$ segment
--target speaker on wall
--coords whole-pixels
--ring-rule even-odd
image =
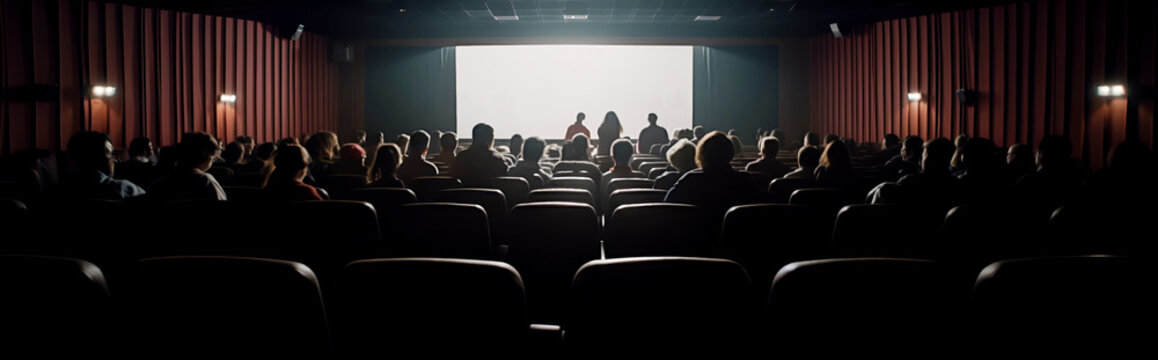
[[[293,32],[290,37],[290,40],[298,40],[301,36],[304,30],[304,24],[299,24]]]
[[[970,107],[976,105],[977,97],[976,91],[968,89],[957,89],[955,92],[959,102],[964,106]]]
[[[334,42],[331,51],[331,61],[338,63],[352,63],[354,59],[352,43],[344,42]]]
[[[277,35],[282,38],[294,41],[298,40],[302,35],[304,31],[304,24],[299,24],[293,25],[288,24],[277,27]]]
[[[838,24],[834,22],[829,24],[830,30],[832,31],[834,38],[842,38],[843,36]]]

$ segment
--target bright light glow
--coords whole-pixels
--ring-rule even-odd
[[[1123,85],[1113,85],[1110,90],[1110,94],[1113,96],[1124,96],[1125,94],[1125,89]]]
[[[220,97],[220,101],[224,103],[235,103],[236,101],[236,95],[234,94],[222,94]]]
[[[515,21],[519,20],[518,16],[516,15],[506,15],[502,16],[494,16],[495,21]]]
[[[700,15],[695,18],[694,21],[717,21],[721,19],[721,16],[716,16]]]
[[[1097,95],[1102,97],[1106,97],[1110,96],[1110,86],[1097,86]]]
[[[912,92],[907,94],[907,97],[909,101],[920,101],[922,98],[922,94],[918,92]]]
[[[92,93],[94,97],[110,97],[116,95],[116,87],[108,86],[93,86]]]
[[[566,20],[586,20],[588,19],[588,15],[583,14],[585,15],[563,15],[563,19]]]
[[[637,138],[641,130],[648,125],[647,114],[655,112],[659,117],[659,125],[669,130],[692,127],[693,99],[693,46],[609,46],[587,45],[519,45],[515,46],[460,46],[456,48],[456,131],[463,137],[469,137],[471,129],[478,123],[484,122],[494,126],[496,138],[507,138],[518,132],[524,137],[539,136],[545,139],[561,139],[580,111],[587,115],[583,123],[597,139],[597,129],[607,111],[615,111],[624,130],[622,135]]]

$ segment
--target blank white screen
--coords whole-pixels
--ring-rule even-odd
[[[469,138],[471,129],[479,122],[486,122],[495,128],[496,138],[507,138],[516,133],[525,136],[539,136],[545,139],[561,139],[579,111],[587,114],[584,124],[597,139],[597,129],[607,111],[616,111],[624,130],[623,135],[636,139],[643,128],[647,126],[647,113],[657,113],[659,125],[669,130],[692,127],[693,46],[552,45],[507,45],[503,46],[460,46],[456,48],[457,128],[461,138]]]

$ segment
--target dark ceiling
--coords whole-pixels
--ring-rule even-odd
[[[694,0],[334,0],[178,0],[157,1],[136,0],[113,0],[121,3],[257,20],[284,26],[305,25],[308,31],[339,38],[489,37],[548,36],[578,36],[765,37],[811,35],[829,32],[829,23],[836,22],[846,25],[1009,2],[994,0],[969,1],[955,0]],[[696,21],[699,16],[719,16],[718,21]]]

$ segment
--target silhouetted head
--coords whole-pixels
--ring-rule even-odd
[[[691,129],[685,128],[677,131],[677,135],[676,138],[679,139],[683,139],[692,140],[696,138],[696,136],[693,130]]]
[[[254,138],[250,136],[246,135],[240,135],[235,138],[235,141],[242,144],[244,148],[246,155],[252,152],[256,145]]]
[[[179,154],[177,166],[183,168],[197,168],[203,171],[209,169],[213,160],[218,154],[219,150],[219,146],[215,138],[204,132],[190,132],[183,135],[181,142],[178,146],[178,150]]]
[[[457,134],[453,132],[446,132],[441,134],[439,141],[440,143],[440,148],[442,152],[454,154],[457,150],[458,142]]]
[[[276,146],[279,148],[284,148],[284,147],[293,145],[296,146],[301,146],[297,138],[290,137],[289,137],[278,140]]]
[[[760,150],[763,157],[771,159],[775,158],[779,150],[780,144],[779,139],[775,137],[766,137],[761,140],[760,145]]]
[[[819,166],[831,169],[851,169],[852,167],[851,160],[848,149],[844,143],[839,141],[833,141],[827,145],[820,158]]]
[[[522,150],[523,146],[524,138],[519,134],[514,134],[510,139],[509,144],[510,153],[516,156],[519,156]]]
[[[700,125],[697,125],[692,129],[694,138],[692,139],[703,139],[705,135],[706,137],[707,132],[706,128]]]
[[[318,161],[332,161],[339,145],[337,135],[331,132],[317,132],[307,139],[305,146],[311,159]]]
[[[368,139],[369,145],[374,146],[378,146],[385,143],[384,136],[383,132],[376,131],[371,133],[370,137]]]
[[[588,137],[584,134],[580,133],[572,137],[570,151],[564,151],[565,160],[581,160],[588,161],[590,160],[589,151],[590,146]]]
[[[825,136],[824,143],[826,146],[833,142],[835,142],[840,141],[840,137],[838,135],[834,134],[829,134]]]
[[[1067,161],[1071,160],[1071,156],[1073,151],[1073,145],[1067,137],[1059,135],[1045,135],[1039,144],[1037,154],[1036,153],[1038,167],[1049,167]]]
[[[411,134],[407,154],[409,157],[421,158],[426,155],[429,148],[430,139],[430,135],[423,130],[417,130]]]
[[[601,141],[609,141],[618,138],[622,133],[622,127],[618,117],[614,111],[608,111],[605,116],[597,131]]]
[[[410,135],[404,133],[396,136],[394,143],[398,146],[400,150],[405,150],[409,148],[410,140]]]
[[[367,133],[365,131],[361,130],[357,130],[354,134],[354,140],[353,142],[358,144],[360,145],[365,143],[367,137]]]
[[[670,148],[666,154],[669,164],[680,173],[686,172],[696,168],[696,145],[689,140],[685,139],[680,139]]]
[[[544,140],[538,137],[533,136],[523,141],[521,152],[524,160],[525,161],[536,163],[541,159],[544,154],[546,144]]]
[[[402,161],[402,156],[400,148],[396,144],[388,143],[379,147],[374,158],[374,162],[370,167],[367,179],[369,184],[387,176],[393,176]]]
[[[1034,152],[1031,146],[1024,144],[1014,144],[1008,148],[1006,163],[1019,173],[1024,174],[1033,173],[1036,169],[1036,165],[1034,157]]]
[[[353,143],[345,143],[340,150],[340,156],[342,161],[354,162],[360,165],[363,164],[366,157],[366,151],[359,144]]]
[[[699,142],[696,153],[696,162],[699,168],[704,169],[704,171],[718,171],[726,168],[731,169],[730,163],[735,153],[735,149],[733,144],[724,132],[714,131],[705,135]]]
[[[240,163],[244,157],[245,153],[244,145],[239,142],[233,142],[228,144],[222,152],[221,157],[227,165],[232,165]]]
[[[311,159],[305,149],[298,146],[291,145],[279,149],[274,156],[274,169],[270,174],[266,182],[266,186],[273,184],[287,182],[300,182],[305,178],[307,168]]]
[[[743,153],[743,146],[742,142],[738,136],[732,135],[728,135],[728,140],[732,143],[734,151],[733,155]]]
[[[611,147],[611,153],[616,167],[623,167],[627,166],[633,152],[633,147],[629,139],[619,139],[614,142]]]
[[[149,157],[153,155],[155,151],[154,145],[148,138],[142,137],[138,137],[133,140],[130,143],[128,150],[130,156],[135,157]]]
[[[254,157],[259,160],[264,161],[268,160],[277,149],[278,147],[273,143],[267,143],[269,142],[258,145],[254,151]]]
[[[949,172],[951,159],[957,147],[949,140],[945,138],[937,138],[924,144],[922,159],[921,164],[923,173],[936,173]]]
[[[76,134],[71,137],[67,145],[67,151],[74,164],[78,170],[93,171],[99,171],[104,173],[109,176],[113,176],[114,162],[113,151],[114,149],[109,136],[103,133],[88,131],[84,131]]]
[[[804,146],[799,149],[798,154],[798,167],[803,168],[814,168],[818,166],[821,155],[820,151],[816,147],[810,146]]]
[[[494,135],[494,131],[493,127],[485,123],[479,123],[474,126],[472,130],[472,146],[481,146],[488,149],[493,148]]]
[[[1153,165],[1152,154],[1145,144],[1135,139],[1131,139],[1122,142],[1115,146],[1109,155],[1108,163],[1109,167],[1130,172],[1139,172],[1147,170]]]
[[[884,136],[883,144],[883,148],[886,149],[892,148],[900,144],[900,138],[896,134],[890,133]]]
[[[581,112],[579,112],[576,116],[576,124],[581,124],[584,119],[585,121],[585,113]]]
[[[957,149],[957,154],[959,154],[958,165],[954,166],[960,169],[968,169],[969,173],[984,172],[990,172],[998,168],[1003,163],[997,154],[997,150],[995,144],[990,140],[983,138],[969,138],[963,146]]]
[[[649,113],[647,118],[648,122],[652,125],[655,125],[657,122],[658,117],[657,116],[655,113]]]
[[[817,147],[821,146],[819,134],[809,131],[804,136],[804,146],[810,146]]]
[[[923,150],[924,142],[919,136],[908,136],[903,140],[901,151],[902,160],[912,162],[916,162]]]

